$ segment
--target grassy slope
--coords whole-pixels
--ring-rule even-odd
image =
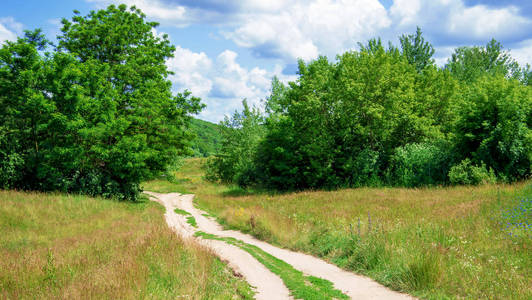
[[[148,298],[163,299],[183,297],[194,299],[232,299],[235,294],[250,297],[250,288],[243,280],[234,277],[229,269],[210,252],[194,243],[181,241],[167,226],[162,216],[164,208],[157,203],[149,202],[135,204],[78,196],[69,196],[58,194],[25,193],[12,191],[0,191],[0,298]]]
[[[280,195],[243,191],[233,187],[208,183],[202,180],[201,159],[190,159],[177,175],[177,185],[158,180],[146,184],[146,188],[195,193],[197,205],[218,217],[226,226],[249,232],[262,239],[281,246],[321,256],[345,268],[365,274],[395,289],[405,291],[424,298],[459,298],[530,299],[532,295],[532,238],[529,230],[511,237],[502,224],[502,211],[519,205],[515,197],[526,192],[532,200],[531,189],[526,190],[526,184],[421,189],[377,188],[350,189],[328,192],[303,192]]]
[[[192,132],[196,133],[196,137],[192,144],[192,149],[195,157],[206,157],[214,154],[218,151],[221,140],[221,135],[218,128],[219,125],[213,123],[198,119],[192,119],[190,126]]]

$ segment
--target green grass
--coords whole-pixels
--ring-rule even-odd
[[[312,276],[306,276],[301,272],[295,269],[287,263],[269,254],[256,246],[245,243],[237,239],[228,237],[224,238],[198,231],[195,235],[206,239],[219,240],[238,247],[244,250],[250,254],[271,271],[279,276],[290,291],[292,296],[297,299],[319,300],[320,299],[350,299],[344,294],[340,290],[334,289],[333,285],[330,281]]]
[[[75,195],[27,193],[12,191],[0,191],[0,299],[94,298],[149,299],[189,298],[196,299],[252,299],[252,291],[246,282],[232,274],[231,270],[210,252],[196,243],[183,241],[169,229],[163,218],[164,209],[160,204],[150,201],[138,203],[121,202]]]
[[[194,227],[194,228],[198,228],[198,227],[197,223],[195,219],[189,212],[182,210],[178,208],[177,207],[174,211],[178,214],[186,216],[187,223]]]
[[[198,228],[197,222],[196,221],[194,217],[193,216],[189,216],[185,219],[187,219],[187,223],[194,227],[194,228]]]
[[[397,188],[364,188],[333,191],[312,191],[278,194],[261,191],[245,191],[233,186],[209,183],[203,180],[202,159],[190,159],[174,176],[179,180],[167,189],[174,191],[183,191],[196,194],[195,205],[218,219],[225,227],[249,233],[272,244],[321,257],[343,268],[366,275],[389,287],[428,299],[457,298],[532,299],[532,237],[517,225],[527,221],[532,222],[530,213],[515,219],[513,214],[526,204],[521,204],[520,199],[532,197],[530,182],[518,183],[510,185],[498,184],[476,186],[440,187],[415,189]],[[508,231],[504,222],[516,223]]]
[[[182,215],[186,215],[184,216],[190,215],[190,213],[184,210],[177,208],[173,211],[176,213]]]
[[[216,154],[220,148],[221,142],[221,135],[219,125],[206,121],[198,119],[192,118],[190,125],[190,129],[196,136],[191,145],[195,157],[205,157]]]
[[[186,184],[187,180],[180,180],[171,178],[163,177],[144,182],[141,185],[143,190],[161,193],[180,193],[184,194],[187,191],[181,186]]]

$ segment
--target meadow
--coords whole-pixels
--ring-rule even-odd
[[[259,190],[244,190],[234,186],[211,183],[203,179],[205,159],[188,159],[181,170],[175,173],[175,178],[156,180],[144,183],[144,189],[161,192],[186,192],[196,194],[195,204],[215,216],[226,227],[240,230],[279,246],[316,255],[347,269],[368,276],[389,287],[426,299],[446,299],[451,298],[528,299],[532,297],[532,189],[529,181],[513,184],[491,184],[476,186],[439,187],[411,189],[405,188],[363,188],[332,191],[309,191],[278,194]]]
[[[184,241],[168,228],[163,216],[165,210],[160,204],[146,200],[138,202],[122,202],[76,195],[33,193],[0,190],[0,299],[80,298],[129,299],[167,299],[171,298],[202,299],[251,299],[253,294],[248,284],[240,278],[233,275],[231,270],[208,250],[191,241]]]

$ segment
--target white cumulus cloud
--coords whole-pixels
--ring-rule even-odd
[[[415,26],[420,26],[428,39],[437,47],[484,43],[493,38],[511,43],[529,39],[532,31],[532,19],[523,15],[518,2],[514,5],[466,5],[465,0],[394,0],[390,8],[386,9],[379,0],[257,0],[235,1],[200,0],[87,0],[101,5],[121,2],[141,8],[150,18],[154,18],[166,25],[182,27],[193,24],[215,24],[214,34],[219,33],[240,47],[250,49],[257,57],[281,59],[284,63],[293,64],[298,57],[307,60],[315,58],[320,54],[332,57],[347,50],[356,49],[359,42],[364,43],[371,38],[381,36],[385,42],[390,40],[396,44],[398,35],[415,32]]]
[[[226,50],[210,58],[204,53],[177,47],[176,57],[168,62],[169,67],[177,73],[171,77],[176,90],[188,89],[202,98],[209,106],[202,116],[210,120],[219,120],[221,114],[227,114],[240,107],[241,98],[247,98],[252,103],[257,103],[268,94],[271,77],[275,75],[286,80],[282,73],[282,69],[291,70],[299,57],[307,61],[324,54],[332,59],[344,51],[358,48],[358,43],[366,43],[369,38],[381,37],[384,43],[391,41],[397,45],[399,35],[415,33],[416,26],[420,26],[426,39],[436,47],[435,62],[442,67],[457,46],[485,45],[492,37],[501,41],[521,64],[532,63],[532,19],[523,9],[523,4],[517,1],[512,5],[500,3],[496,5],[466,3],[466,0],[394,0],[390,8],[385,8],[379,0],[247,0],[243,1],[199,0],[85,0],[101,6],[122,3],[139,6],[150,18],[162,23],[166,30],[170,27],[184,27],[192,25],[210,26],[209,38],[215,37],[231,41],[240,48],[234,51]],[[242,49],[247,49],[258,58],[266,58],[260,63],[269,62],[276,65],[269,70],[243,66],[238,63],[238,52]],[[4,28],[0,27],[0,38]]]
[[[498,37],[523,33],[524,30],[530,29],[531,21],[519,15],[519,10],[515,7],[508,7],[492,9],[482,5],[478,5],[473,7],[457,9],[449,16],[449,32],[456,35],[464,35],[479,39],[489,40],[493,37]]]
[[[122,3],[131,6],[135,6],[143,11],[147,16],[173,24],[178,27],[187,26],[190,22],[189,18],[187,17],[188,11],[186,7],[178,4],[164,3],[158,0],[123,0],[119,1],[113,0],[85,0],[88,2],[95,3],[101,8],[111,4],[117,5]]]
[[[11,17],[3,17],[5,18],[0,18],[0,44],[7,40],[11,41],[15,41],[16,40],[18,35],[22,34],[23,25],[20,23],[15,21],[15,19]]]
[[[415,23],[418,16],[421,8],[421,4],[420,0],[395,0],[393,4],[390,9],[390,13],[392,17],[398,19],[399,25],[405,25]]]
[[[249,69],[242,66],[237,62],[238,54],[230,50],[226,50],[219,54],[214,60],[210,58],[203,52],[198,53],[181,47],[177,47],[173,57],[167,61],[167,67],[176,74],[170,76],[175,91],[180,92],[186,89],[192,92],[194,96],[200,96],[208,107],[199,115],[205,119],[217,122],[225,115],[230,115],[233,111],[241,108],[241,101],[245,98],[252,104],[260,106],[262,100],[268,95],[272,77],[276,76],[285,81],[291,80],[295,78],[282,75],[282,67],[278,64],[272,72],[256,67]]]
[[[391,25],[386,9],[376,0],[341,0],[337,1],[329,0],[307,1],[294,1],[277,10],[249,14],[235,30],[225,33],[225,37],[232,40],[240,46],[252,49],[257,56],[270,57],[281,57],[288,61],[293,61],[298,58],[306,60],[314,59],[319,55],[334,55],[340,51],[355,48],[358,41],[369,38],[377,34],[379,30]]]
[[[512,48],[510,52],[513,58],[514,58],[522,65],[531,64],[532,66],[532,38],[519,43],[516,47]]]
[[[174,83],[175,88],[188,89],[196,96],[202,97],[206,97],[212,89],[212,82],[208,77],[210,72],[212,72],[212,62],[204,52],[196,53],[180,47],[177,47],[173,57],[167,61],[167,67],[176,74],[170,76],[170,80]]]

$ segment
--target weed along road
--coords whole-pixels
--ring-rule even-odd
[[[169,226],[184,238],[195,238],[202,244],[213,250],[222,260],[227,261],[230,267],[238,274],[242,275],[255,289],[257,299],[393,299],[414,299],[410,296],[393,291],[368,278],[346,271],[313,256],[278,248],[239,231],[225,230],[212,218],[202,211],[194,207],[193,202],[194,195],[183,195],[176,193],[162,194],[150,192],[145,192],[151,199],[160,203],[166,208],[165,218]]]

